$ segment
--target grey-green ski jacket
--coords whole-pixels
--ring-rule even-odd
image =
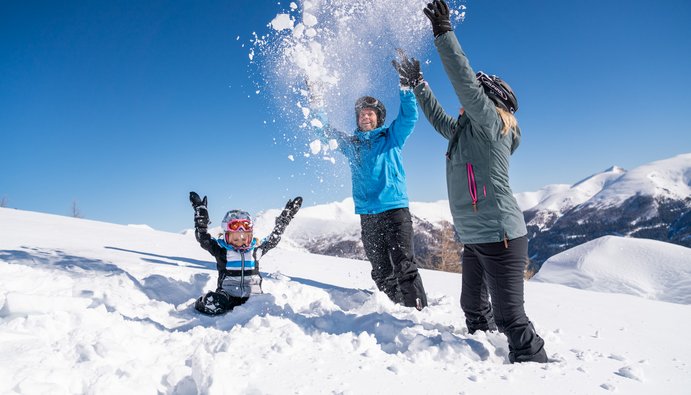
[[[509,158],[520,143],[520,130],[516,130],[516,137],[511,133],[501,135],[503,123],[491,99],[486,95],[456,37],[452,31],[436,37],[435,43],[445,70],[465,111],[458,119],[449,115],[443,110],[426,82],[413,89],[423,112],[436,131],[449,141],[447,153],[446,170],[449,202],[454,224],[462,242],[466,244],[487,243],[513,239],[527,234],[524,218],[509,185]]]

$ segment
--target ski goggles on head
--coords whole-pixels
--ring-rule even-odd
[[[253,232],[253,225],[251,221],[247,219],[234,219],[228,223],[226,231],[231,232],[241,232],[239,231],[248,232]]]
[[[368,108],[375,108],[379,105],[379,101],[376,98],[368,96],[364,96],[357,101],[356,106],[357,109]]]

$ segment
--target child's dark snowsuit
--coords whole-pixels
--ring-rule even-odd
[[[261,284],[262,280],[259,270],[259,259],[278,244],[285,229],[290,222],[302,203],[301,197],[289,201],[281,214],[277,217],[275,226],[271,234],[263,240],[253,239],[249,247],[241,249],[227,243],[223,238],[215,239],[211,237],[203,226],[195,226],[195,236],[201,247],[208,251],[216,260],[218,273],[217,290],[209,292],[197,300],[194,308],[203,313],[211,315],[222,314],[247,301],[252,294],[262,294]]]

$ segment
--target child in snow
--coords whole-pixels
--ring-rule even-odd
[[[190,192],[190,200],[195,211],[195,236],[201,247],[210,252],[216,258],[218,274],[217,288],[215,292],[211,291],[197,300],[195,304],[195,309],[205,314],[213,315],[222,314],[247,301],[251,294],[262,293],[261,286],[261,278],[258,265],[259,260],[264,254],[277,245],[285,229],[302,205],[302,197],[297,197],[288,201],[280,215],[276,219],[275,226],[271,234],[261,241],[253,237],[253,224],[252,217],[246,211],[238,210],[228,211],[222,222],[223,237],[215,240],[206,232],[209,222],[207,206],[207,196],[201,199],[196,192]]]

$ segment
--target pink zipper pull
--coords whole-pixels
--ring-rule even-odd
[[[473,211],[477,213],[477,190],[472,163],[466,163],[468,179],[468,186],[471,199],[472,199]]]

